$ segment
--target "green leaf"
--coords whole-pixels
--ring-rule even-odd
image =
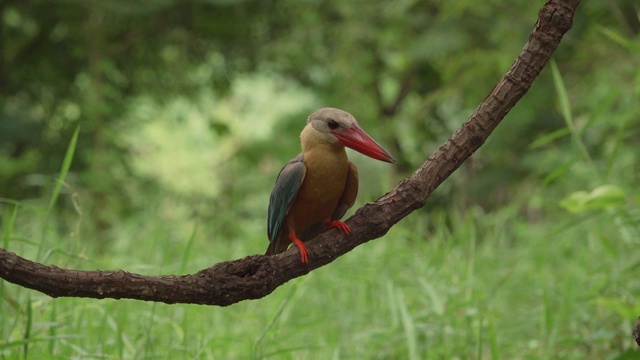
[[[558,104],[561,112],[566,123],[568,128],[572,131],[576,131],[571,112],[571,106],[569,100],[569,98],[565,84],[559,69],[554,59],[550,63],[552,74],[552,76],[558,98]]]
[[[582,191],[578,191],[571,194],[560,201],[560,206],[571,213],[579,213],[591,210],[605,210],[617,207],[622,206],[626,203],[625,198],[624,190],[618,186],[609,184],[596,187],[589,193]]]
[[[55,187],[50,200],[49,206],[49,210],[52,209],[56,202],[65,179],[69,171],[75,151],[79,134],[80,128],[79,125],[75,131],[68,146],[62,165]]]
[[[590,197],[589,203],[590,207],[595,208],[607,209],[622,206],[625,204],[625,194],[623,189],[618,186],[614,185],[603,185],[596,188],[591,192]]]
[[[595,299],[595,303],[599,306],[611,311],[617,314],[622,317],[630,319],[636,318],[638,315],[638,311],[640,311],[640,305],[634,303],[627,300],[623,298],[611,297],[600,297]]]
[[[626,37],[619,32],[612,29],[599,26],[598,29],[601,33],[608,37],[609,39],[631,51],[640,51],[640,44],[633,41],[633,39],[629,37]]]
[[[529,149],[532,150],[541,147],[554,140],[571,134],[571,131],[567,128],[561,128],[545,135],[539,138],[534,141],[529,145]]]

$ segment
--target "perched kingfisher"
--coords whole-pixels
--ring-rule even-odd
[[[283,252],[293,243],[299,250],[302,263],[308,263],[308,252],[303,242],[310,239],[326,228],[338,228],[348,236],[350,232],[349,226],[339,220],[354,203],[358,192],[358,175],[356,166],[349,161],[345,150],[345,146],[377,160],[393,163],[397,161],[363,130],[351,114],[336,108],[321,108],[309,116],[307,123],[300,136],[302,152],[281,169],[270,197],[268,212],[268,237],[270,242],[265,255],[272,255]]]

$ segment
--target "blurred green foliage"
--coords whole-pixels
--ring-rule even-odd
[[[216,262],[263,252],[266,246],[266,205],[279,168],[299,151],[299,133],[308,114],[322,105],[344,108],[354,114],[363,127],[400,160],[394,167],[350,155],[360,168],[361,190],[357,205],[376,198],[420,165],[474,110],[516,58],[533,27],[542,1],[399,0],[395,1],[247,0],[8,0],[0,1],[0,230],[2,246],[32,260],[80,269],[117,269],[150,274],[195,272]],[[385,238],[362,246],[327,267],[284,285],[266,298],[222,309],[87,299],[53,299],[0,280],[0,356],[64,357],[317,358],[636,358],[629,330],[639,313],[637,271],[640,261],[636,251],[640,237],[640,169],[640,9],[636,0],[582,1],[573,26],[554,55],[554,60],[484,146],[433,194],[426,206],[392,228]]]
[[[48,198],[73,130],[81,128],[77,151],[64,190],[79,197],[78,203],[61,199],[62,214],[66,210],[71,218],[82,208],[84,226],[99,239],[108,240],[111,226],[151,204],[169,201],[186,208],[184,215],[215,218],[223,208],[230,218],[260,217],[270,185],[281,164],[297,153],[299,131],[307,115],[319,106],[335,106],[349,110],[400,159],[397,168],[384,179],[363,180],[363,199],[370,199],[416,168],[471,113],[513,61],[532,28],[541,2],[414,1],[383,2],[210,0],[206,1],[5,1],[0,4],[2,22],[0,72],[0,197],[19,200]],[[476,203],[488,209],[510,202],[538,182],[557,185],[549,193],[562,197],[574,190],[587,191],[625,176],[637,179],[636,163],[640,121],[639,57],[637,3],[630,1],[584,3],[580,6],[573,28],[556,54],[557,70],[553,77],[547,70],[478,154],[432,197],[429,207],[465,208]],[[363,163],[365,171],[384,172],[389,168]]]

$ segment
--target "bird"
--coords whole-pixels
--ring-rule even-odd
[[[292,243],[299,249],[301,263],[308,263],[309,253],[303,243],[327,228],[337,228],[348,236],[350,232],[349,226],[339,220],[354,203],[358,190],[358,172],[356,167],[348,158],[345,146],[374,159],[395,164],[395,158],[391,155],[360,127],[353,115],[341,109],[326,107],[316,111],[309,116],[300,136],[301,142],[301,153],[285,165],[280,171],[269,199],[267,229],[269,244],[265,255],[273,255],[286,251]]]

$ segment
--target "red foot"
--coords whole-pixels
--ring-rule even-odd
[[[325,225],[329,228],[337,228],[341,230],[344,234],[348,236],[350,234],[350,230],[348,226],[344,223],[338,220],[333,220],[325,223]]]
[[[301,259],[301,263],[305,264],[306,263],[308,262],[308,251],[301,240],[292,232],[289,235],[289,237],[292,242],[299,250]]]

